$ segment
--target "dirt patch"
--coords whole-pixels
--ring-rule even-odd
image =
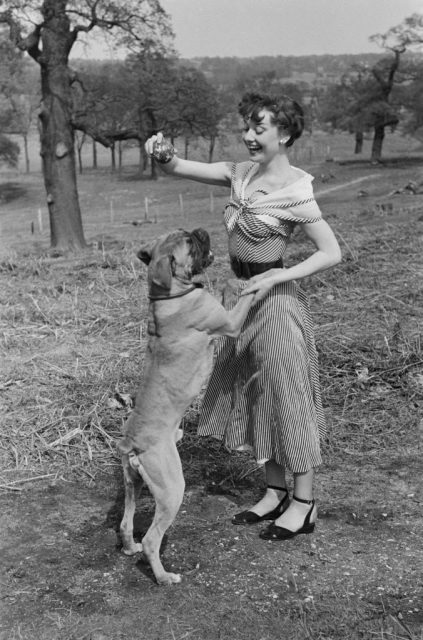
[[[418,638],[423,624],[422,554],[416,554],[423,523],[420,507],[423,497],[415,483],[418,461],[413,464],[407,458],[407,466],[376,475],[373,468],[355,464],[319,475],[320,517],[315,534],[280,543],[264,542],[257,536],[261,526],[235,527],[230,523],[230,515],[253,499],[257,490],[247,489],[239,496],[209,494],[203,486],[189,487],[175,524],[166,536],[162,550],[165,567],[184,576],[181,585],[160,588],[140,555],[130,558],[121,554],[118,528],[123,508],[121,479],[90,488],[80,483],[55,482],[42,488],[1,496],[1,639],[22,638],[34,640],[145,638],[151,640],[173,638],[254,640],[277,638],[373,638],[383,630],[399,638]],[[151,521],[154,505],[146,489],[139,500],[135,522],[136,538],[141,539]],[[360,489],[372,473],[373,488],[363,501]],[[337,486],[336,502],[328,497]]]

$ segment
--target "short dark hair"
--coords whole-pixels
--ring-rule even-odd
[[[238,113],[245,119],[250,119],[257,123],[261,122],[260,112],[264,109],[268,110],[272,115],[271,122],[287,132],[290,137],[285,144],[286,148],[292,146],[295,140],[301,136],[304,128],[304,113],[302,108],[296,101],[285,95],[274,96],[256,93],[245,93],[238,106]]]

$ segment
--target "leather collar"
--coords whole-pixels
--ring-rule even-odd
[[[168,300],[184,296],[188,294],[198,288],[203,288],[203,285],[200,283],[193,283],[190,287],[178,293],[173,294],[161,295],[149,295],[149,300],[153,302],[160,300]]]

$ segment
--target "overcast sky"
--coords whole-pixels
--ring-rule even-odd
[[[176,48],[181,57],[210,56],[226,56],[249,57],[264,55],[295,55],[377,52],[381,50],[368,40],[371,35],[384,32],[402,22],[404,18],[416,12],[423,13],[423,0],[161,0],[162,7],[170,14],[176,38]]]

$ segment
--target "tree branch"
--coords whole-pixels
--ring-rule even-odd
[[[82,120],[78,120],[75,116],[72,123],[74,129],[87,134],[97,142],[108,148],[112,146],[115,142],[120,141],[133,139],[142,140],[142,138],[139,131],[135,128],[123,129],[121,131],[111,130],[107,130],[101,131],[96,127]]]
[[[14,17],[11,10],[8,10],[0,13],[0,23],[8,24],[10,39],[16,47],[22,51],[26,51],[35,61],[39,62],[42,51],[39,48],[39,44],[42,26],[42,23],[35,26],[32,32],[25,37],[22,37],[21,31],[21,27],[18,22]]]

